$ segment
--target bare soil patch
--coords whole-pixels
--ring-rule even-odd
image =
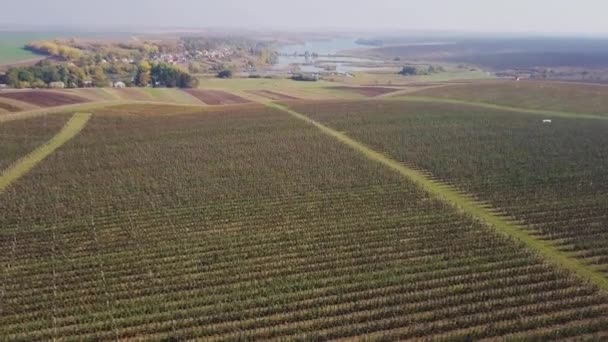
[[[252,101],[224,91],[214,90],[187,89],[186,89],[184,91],[200,100],[204,103],[208,105],[216,105],[237,104],[241,104],[248,103],[252,102]]]
[[[54,91],[38,90],[34,90],[30,91],[21,91],[0,93],[0,98],[4,98],[16,100],[42,107],[50,107],[80,103],[89,102],[87,99],[74,95]]]

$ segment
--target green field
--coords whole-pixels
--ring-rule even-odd
[[[296,106],[295,109],[306,113],[313,119],[324,123],[392,156],[398,160],[429,172],[435,177],[485,201],[529,227],[536,236],[556,242],[560,249],[571,253],[604,272],[608,272],[608,233],[604,228],[608,222],[607,217],[606,177],[608,137],[605,133],[608,128],[606,120],[582,120],[574,118],[560,118],[547,125],[543,123],[544,116],[539,116],[449,104],[386,102],[378,103],[338,103]]]
[[[22,62],[44,56],[38,55],[23,49],[26,44],[33,41],[52,39],[71,39],[76,37],[83,38],[109,38],[120,38],[129,37],[131,34],[118,32],[114,33],[103,33],[84,31],[0,31],[0,65],[3,65]]]
[[[49,116],[34,118],[30,120],[16,121],[5,123],[0,125],[0,145],[3,147],[0,150],[0,170],[5,170],[18,159],[24,156],[48,140],[59,131],[68,120],[69,116],[65,115],[58,115],[56,116]]]
[[[0,115],[0,144],[10,147],[0,152],[0,165],[5,179],[23,160],[36,159],[37,165],[0,193],[0,336],[7,340],[291,340],[318,341],[343,339],[468,341],[475,340],[600,340],[608,336],[607,176],[608,160],[607,121],[569,115],[543,125],[545,115],[466,104],[364,97],[326,88],[333,84],[262,80],[208,80],[200,88],[222,90],[255,99],[250,90],[276,91],[305,99],[278,104],[262,98],[261,103],[207,106],[178,90],[69,91],[94,102],[63,107]],[[59,139],[74,111],[93,113],[91,118],[71,140]],[[548,106],[548,110],[579,110],[581,104],[562,98],[560,106]],[[492,103],[476,92],[459,100]],[[59,148],[37,159],[45,143]],[[498,101],[501,106],[518,107],[515,102]]]
[[[40,56],[24,49],[25,44],[33,40],[41,39],[47,37],[47,35],[42,33],[33,33],[11,32],[0,32],[0,65],[5,64],[16,63],[26,61]]]
[[[15,43],[0,41],[0,64],[7,64],[20,62],[35,58],[36,58],[36,55],[26,50],[22,49],[22,45],[18,43]]]
[[[558,111],[570,113],[604,115],[608,115],[608,86],[602,85],[531,81],[522,81],[518,82],[510,80],[508,81],[496,81],[472,82],[460,85],[453,85],[424,90],[412,93],[411,95],[444,99],[450,99],[467,101],[475,103],[486,103],[514,107],[548,111]]]

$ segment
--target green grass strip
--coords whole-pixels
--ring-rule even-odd
[[[461,211],[479,219],[499,232],[504,234],[521,242],[547,260],[560,267],[573,272],[582,278],[589,281],[604,290],[608,290],[608,279],[600,272],[559,250],[549,242],[538,239],[529,234],[524,228],[496,215],[476,202],[459,193],[450,187],[429,178],[422,173],[408,167],[397,161],[390,158],[351,138],[300,113],[275,103],[267,103],[267,106],[284,111],[299,119],[311,124],[323,132],[364,155],[369,159],[380,163],[404,176],[423,188],[430,194],[457,208]]]
[[[462,100],[440,98],[432,97],[412,96],[408,96],[398,97],[389,97],[384,99],[387,99],[416,102],[439,103],[461,105],[498,110],[539,115],[544,116],[567,118],[580,118],[589,119],[608,120],[608,115],[604,116],[600,115],[570,112],[547,110],[532,109],[500,105],[483,102],[478,102]]]
[[[77,113],[67,122],[60,132],[47,142],[26,156],[19,160],[0,175],[0,194],[13,183],[25,175],[39,163],[67,142],[76,136],[86,125],[92,114]]]

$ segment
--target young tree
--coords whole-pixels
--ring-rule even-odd
[[[138,86],[144,87],[149,85],[152,79],[151,75],[152,67],[149,62],[145,61],[143,61],[139,63],[135,82]]]
[[[94,85],[98,87],[100,87],[104,86],[108,84],[108,80],[104,71],[102,67],[98,66],[97,66],[92,70],[91,75],[91,81],[92,79]]]

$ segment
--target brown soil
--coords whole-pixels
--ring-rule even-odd
[[[206,104],[211,105],[239,104],[248,103],[253,102],[251,101],[227,92],[216,90],[185,89],[184,91],[197,98]]]
[[[0,98],[5,98],[12,99],[28,103],[42,107],[50,107],[73,104],[88,102],[88,100],[78,96],[68,94],[55,91],[35,90],[30,91],[21,91],[0,93]]]
[[[18,107],[11,104],[0,102],[0,109],[1,109],[8,112],[16,112],[21,111],[21,108]]]

